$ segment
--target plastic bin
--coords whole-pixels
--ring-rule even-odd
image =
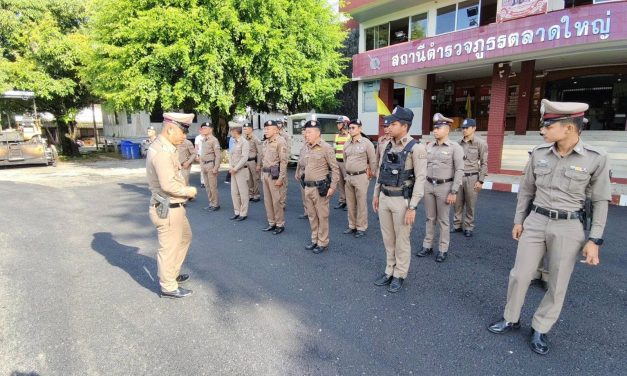
[[[120,148],[122,156],[125,159],[131,159],[131,148],[133,143],[128,140],[124,140],[120,142]]]
[[[129,155],[129,159],[140,159],[141,157],[141,144],[137,143],[132,143],[128,145]]]

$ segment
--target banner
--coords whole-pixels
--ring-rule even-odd
[[[543,14],[547,12],[548,6],[548,0],[500,0],[497,15],[497,23],[537,14]]]

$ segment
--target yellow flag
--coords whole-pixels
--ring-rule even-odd
[[[379,97],[377,91],[373,92],[377,105],[377,112],[379,115],[386,116],[391,114],[391,113],[385,104]]]

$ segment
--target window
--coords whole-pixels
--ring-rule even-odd
[[[375,97],[375,93],[378,97],[378,94],[380,87],[379,81],[371,81],[363,83],[363,112],[377,112],[377,103]]]
[[[455,30],[456,4],[441,8],[437,10],[436,29],[436,34],[441,34],[453,31]]]
[[[393,45],[405,42],[409,40],[409,18],[404,18],[390,22],[390,45]]]
[[[372,50],[376,47],[374,47],[375,33],[375,29],[376,28],[372,27],[371,28],[367,28],[365,31],[366,40],[366,44],[365,48],[367,51]]]
[[[410,24],[410,39],[412,40],[421,39],[427,36],[427,13],[416,15],[411,17]]]
[[[378,48],[385,47],[389,45],[389,23],[376,26],[366,29],[366,50],[370,50]]]
[[[479,26],[480,19],[479,6],[479,0],[468,0],[452,5],[437,9],[436,30],[437,35],[445,33]]]
[[[127,124],[132,124],[132,114],[129,112],[127,112],[126,115],[127,120]]]

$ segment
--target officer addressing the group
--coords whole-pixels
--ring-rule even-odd
[[[149,147],[146,163],[146,171],[149,188],[152,194],[150,200],[149,215],[158,232],[159,249],[157,255],[158,274],[162,297],[180,298],[192,295],[192,291],[178,286],[189,279],[189,275],[180,273],[181,267],[184,261],[192,240],[192,231],[186,215],[185,207],[187,200],[196,196],[197,192],[195,187],[187,186],[183,177],[176,147],[185,141],[185,133],[193,120],[195,114],[173,113],[164,113],[164,125],[161,133]]]

